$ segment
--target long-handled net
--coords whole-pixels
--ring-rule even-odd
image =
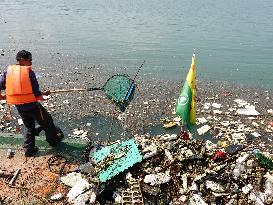
[[[79,89],[59,90],[55,90],[50,92],[53,93],[66,92],[79,91],[88,91],[101,90],[104,92],[108,99],[115,103],[118,108],[119,108],[121,112],[124,112],[127,106],[128,106],[134,95],[136,87],[135,80],[141,68],[145,62],[146,61],[144,61],[139,68],[137,73],[132,80],[128,75],[124,74],[118,74],[114,75],[107,80],[103,86],[104,87],[95,88]]]
[[[102,88],[102,89],[107,97],[109,99],[116,104],[116,105],[120,110],[120,111],[124,112],[129,103],[133,98],[135,89],[135,85],[132,79],[131,79],[125,74],[116,74],[108,79]]]

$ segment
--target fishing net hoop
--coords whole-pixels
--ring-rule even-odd
[[[115,74],[108,79],[102,88],[102,89],[107,97],[109,99],[117,105],[122,112],[124,112],[127,106],[128,106],[134,95],[135,87],[136,86],[133,80],[126,74]]]

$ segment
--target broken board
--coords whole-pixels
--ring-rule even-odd
[[[103,147],[98,150],[95,151],[90,153],[90,158],[91,158],[95,161],[96,165],[98,165],[102,168],[99,172],[98,175],[100,182],[105,182],[115,176],[132,166],[137,163],[142,161],[142,156],[134,139],[130,139],[119,143],[108,146]]]

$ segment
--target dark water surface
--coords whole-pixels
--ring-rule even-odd
[[[70,56],[77,60],[79,64],[83,62],[103,64],[110,67],[115,66],[134,67],[146,59],[145,72],[154,76],[177,80],[184,79],[184,75],[188,70],[191,60],[192,50],[196,48],[197,58],[198,78],[233,82],[249,86],[273,88],[273,34],[273,0],[257,0],[208,0],[200,1],[172,0],[168,1],[152,0],[148,1],[140,0],[136,1],[130,0],[61,0],[57,1],[49,0],[0,0],[0,7],[0,62],[1,71],[7,63],[13,62],[15,53],[21,49],[27,49],[32,51],[35,59],[34,65],[53,63],[58,69],[58,62],[51,57],[57,55]]]

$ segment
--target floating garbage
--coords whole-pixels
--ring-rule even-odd
[[[169,176],[169,172],[165,172],[167,173],[162,173],[154,174],[146,175],[144,178],[144,182],[147,183],[151,185],[157,185],[166,183],[170,181],[171,177]]]
[[[258,150],[254,150],[256,151],[254,152],[257,159],[261,165],[262,166],[270,170],[273,170],[273,163],[272,159],[271,159],[263,154],[263,153]]]
[[[201,135],[202,135],[209,131],[211,128],[209,125],[206,125],[202,126],[203,127],[197,129],[198,134]]]
[[[257,116],[261,114],[259,112],[255,110],[255,106],[246,106],[246,108],[244,109],[239,109],[238,108],[237,113],[242,115]]]
[[[177,126],[177,122],[171,122],[173,121],[169,122],[163,125],[163,126],[165,129],[172,128],[176,126]]]

